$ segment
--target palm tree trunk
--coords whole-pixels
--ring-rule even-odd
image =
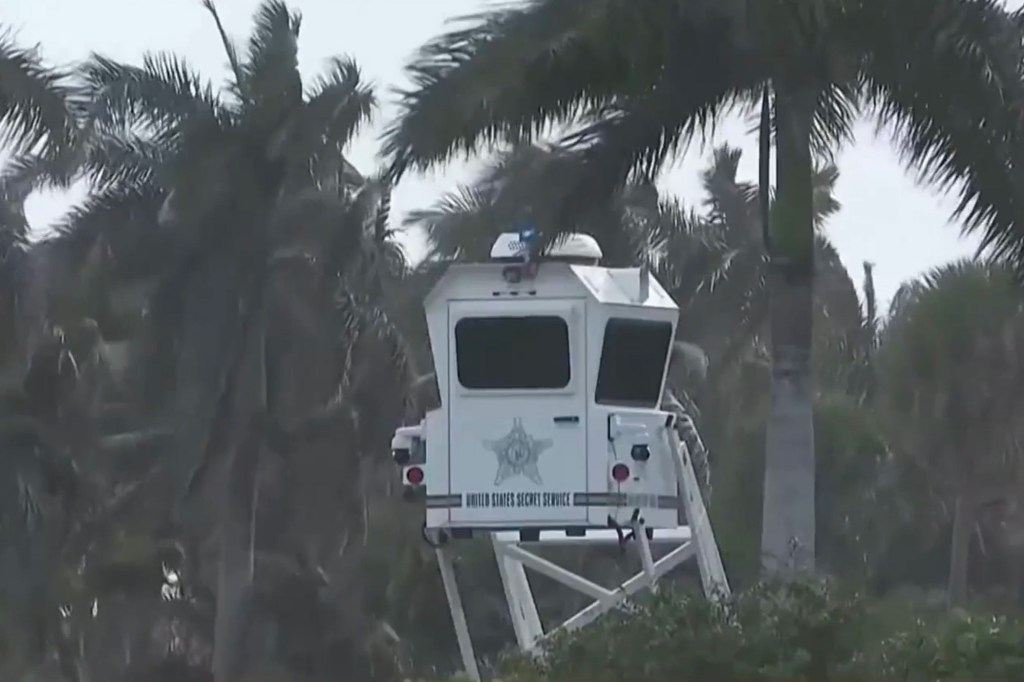
[[[973,497],[968,493],[962,493],[956,498],[951,543],[949,577],[947,600],[950,608],[961,608],[966,606],[968,602],[968,566],[970,542],[975,527],[976,513],[976,507]]]
[[[254,314],[247,331],[233,391],[234,409],[229,413],[235,424],[226,470],[220,532],[220,555],[216,601],[213,665],[214,682],[236,682],[244,675],[247,623],[249,619],[254,582],[255,516],[257,501],[257,474],[263,442],[262,416],[266,413],[265,321],[261,303]]]
[[[863,263],[864,275],[864,283],[863,288],[865,300],[865,315],[867,319],[866,336],[863,340],[864,363],[863,384],[864,396],[870,399],[875,395],[875,374],[872,367],[878,336],[878,329],[879,325],[876,295],[873,276],[873,264],[866,261]]]
[[[815,463],[811,366],[814,252],[812,169],[810,134],[817,93],[812,89],[776,85],[777,201],[771,223],[771,258],[768,284],[771,298],[772,379],[771,410],[767,427],[762,536],[762,567],[771,574],[813,571],[815,551]]]

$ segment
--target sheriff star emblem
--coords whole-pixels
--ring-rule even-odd
[[[496,487],[514,475],[523,475],[538,485],[543,484],[538,467],[539,455],[553,444],[550,439],[536,439],[529,435],[522,426],[522,419],[515,418],[510,432],[500,440],[484,440],[484,446],[496,454],[498,461],[498,469],[494,483]]]

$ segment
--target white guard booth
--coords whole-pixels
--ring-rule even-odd
[[[445,541],[490,532],[519,642],[523,650],[533,650],[545,638],[523,568],[524,564],[594,598],[596,602],[562,627],[579,627],[618,604],[627,595],[652,586],[659,575],[696,555],[706,593],[728,594],[728,587],[680,427],[692,429],[692,421],[659,408],[679,310],[665,290],[644,268],[611,269],[599,266],[601,250],[589,235],[570,235],[539,258],[529,256],[529,235],[509,233],[495,243],[490,263],[453,264],[424,301],[441,407],[427,413],[420,424],[397,430],[391,447],[401,469],[407,499],[425,503],[425,535],[436,547],[467,674],[480,679],[450,562],[441,548]],[[634,580],[610,591],[525,550],[523,544],[548,543],[580,545],[622,541],[635,538],[643,569]],[[650,545],[665,542],[676,547],[656,563]]]

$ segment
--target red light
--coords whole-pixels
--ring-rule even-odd
[[[612,478],[617,482],[621,483],[628,479],[630,475],[630,471],[628,466],[621,463],[617,463],[612,467],[611,472]]]
[[[413,485],[420,485],[424,479],[424,473],[421,467],[410,467],[406,473],[406,480]]]

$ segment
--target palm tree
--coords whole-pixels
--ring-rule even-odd
[[[678,240],[670,230],[665,239],[669,256],[660,258],[661,274],[685,311],[684,325],[696,329],[701,336],[694,339],[709,350],[716,372],[727,371],[741,355],[753,351],[760,356],[769,334],[768,260],[762,244],[763,220],[758,206],[760,199],[756,185],[736,177],[742,151],[726,144],[715,149],[710,164],[700,175],[705,194],[704,217],[694,226],[702,244],[711,245],[699,251],[700,259],[684,255],[694,247]],[[819,284],[814,301],[815,320],[823,338],[831,337],[853,321],[859,320],[858,302],[853,285],[835,250],[821,232],[830,217],[842,209],[833,192],[840,173],[833,164],[815,166],[812,178],[816,279]]]
[[[937,269],[902,288],[894,301],[891,319],[884,330],[878,354],[879,374],[879,398],[897,453],[926,476],[916,484],[934,491],[953,508],[952,543],[949,564],[949,602],[955,606],[965,606],[968,595],[968,554],[981,509],[988,504],[1016,498],[1021,470],[1020,443],[1024,433],[1024,403],[1024,301],[1009,268],[998,263],[961,261]]]
[[[9,199],[0,199],[0,318],[3,322],[4,333],[0,337],[0,393],[4,393],[19,386],[28,368],[40,330],[42,313],[37,296],[30,295],[38,292],[39,279],[32,277],[32,259],[27,249],[28,224],[24,215],[23,202]]]
[[[91,275],[75,275],[83,295],[76,301],[59,300],[47,307],[67,333],[53,336],[33,360],[27,394],[61,419],[37,417],[9,399],[0,420],[0,442],[7,454],[2,480],[15,482],[0,503],[6,550],[26,529],[26,569],[17,575],[6,565],[4,587],[24,599],[7,599],[0,635],[12,648],[17,640],[3,634],[35,635],[38,622],[38,646],[54,651],[63,670],[81,669],[83,679],[118,676],[130,659],[133,668],[174,663],[152,647],[170,628],[175,638],[198,639],[202,651],[213,611],[203,597],[204,576],[191,572],[158,532],[171,478],[160,467],[168,462],[158,441],[141,442],[132,434],[120,434],[95,443],[90,431],[111,418],[82,415],[69,396],[94,393],[64,379],[67,371],[94,378],[89,348],[78,348],[75,319],[97,320],[102,361],[114,349],[103,340],[125,338],[125,321],[111,320],[119,293],[95,285],[119,270],[102,254]],[[386,263],[398,277],[402,266],[382,215],[376,211],[376,188],[369,188],[355,204],[370,213],[354,225],[366,231],[358,267],[346,270],[342,298],[326,302],[299,256],[322,245],[317,233],[293,236],[276,251],[280,267],[273,280],[273,333],[268,339],[268,369],[273,375],[274,416],[290,429],[274,439],[287,449],[286,457],[266,463],[275,469],[274,484],[261,484],[261,543],[256,556],[260,574],[249,626],[294,633],[305,655],[321,657],[325,651],[353,650],[358,656],[363,635],[359,604],[346,603],[342,592],[358,588],[351,567],[359,561],[364,516],[360,507],[371,493],[361,484],[381,463],[381,458],[402,407],[403,387],[394,383],[394,339],[380,336],[388,329],[368,302],[388,279],[382,275]],[[294,603],[311,588],[321,595],[313,605],[332,621],[328,632],[299,638],[312,613],[277,606]],[[124,377],[112,382],[128,393],[111,396],[111,385],[104,386],[102,405],[89,400],[83,407],[110,409],[138,397]],[[173,565],[179,579],[174,600],[167,601],[161,564]],[[294,201],[278,220],[321,227],[298,212],[306,204]],[[76,252],[73,232],[33,247]],[[59,386],[46,379],[55,369],[62,369]],[[11,676],[22,677],[21,668],[4,667]],[[180,653],[182,644],[174,639],[167,644]],[[75,468],[70,478],[61,467],[69,463]],[[348,657],[345,671],[361,664]],[[301,557],[297,568],[283,558]],[[5,660],[5,666],[37,661]],[[145,345],[128,332],[129,344]],[[26,591],[25,585],[39,585],[40,591]],[[114,239],[118,255],[125,245]]]
[[[86,519],[104,514],[103,497],[93,497],[95,480],[78,470],[96,445],[94,427],[102,371],[97,342],[89,324],[80,318],[55,326],[49,300],[55,277],[53,251],[48,245],[30,245],[24,202],[31,187],[14,181],[5,173],[0,191],[0,358],[0,447],[5,452],[0,483],[5,488],[0,506],[0,524],[4,529],[4,614],[0,628],[6,649],[4,676],[21,677],[25,670],[48,658],[59,662],[59,672],[74,680],[74,649],[60,614],[65,542],[78,543]],[[80,113],[68,72],[45,65],[37,49],[21,48],[10,33],[0,28],[0,144],[15,155],[28,154],[58,176],[72,166]]]
[[[15,154],[30,151],[54,169],[71,164],[70,153],[77,139],[77,113],[68,72],[45,65],[37,49],[19,47],[11,33],[0,26],[0,145]],[[4,331],[0,344],[0,393],[20,384],[42,332],[41,327],[44,312],[39,306],[40,277],[46,276],[26,249],[29,227],[24,214],[24,203],[29,188],[4,181],[0,194],[0,326]]]
[[[383,273],[396,262],[385,222],[387,184],[363,178],[345,159],[343,149],[376,105],[353,60],[336,57],[325,75],[304,89],[296,61],[300,17],[281,1],[268,0],[259,6],[245,53],[226,36],[212,1],[204,3],[219,29],[232,74],[226,90],[218,93],[174,55],[148,55],[139,67],[95,56],[80,67],[81,99],[90,102],[84,125],[89,134],[78,147],[78,176],[92,181],[92,195],[60,225],[61,239],[80,260],[99,249],[119,291],[138,291],[145,302],[146,330],[132,343],[146,372],[147,400],[175,435],[174,457],[164,459],[166,490],[178,498],[176,519],[186,532],[189,561],[199,562],[199,542],[215,519],[221,524],[214,667],[217,680],[236,679],[245,661],[243,634],[247,606],[253,600],[254,522],[267,451],[288,451],[293,440],[324,436],[352,407],[349,385],[365,392],[364,381],[350,380],[351,373],[380,365],[356,362],[339,342],[383,334],[390,343],[376,345],[377,354],[388,357],[389,377],[403,366],[387,354],[398,350],[386,317],[374,306]],[[50,168],[45,159],[20,158],[8,176],[46,182]],[[303,332],[319,354],[297,357],[287,338]],[[212,515],[199,497],[212,485],[223,506]],[[297,393],[287,376],[300,371],[317,379]],[[190,578],[204,581],[195,564]],[[380,391],[389,383],[377,376]]]
[[[425,46],[409,69],[414,86],[402,93],[401,113],[387,132],[383,149],[393,160],[395,174],[440,163],[455,152],[474,152],[485,142],[530,140],[556,125],[571,126],[566,142],[577,150],[581,162],[563,199],[568,229],[572,209],[602,200],[632,175],[651,176],[694,136],[708,137],[716,121],[733,107],[767,103],[777,151],[777,198],[770,225],[773,412],[767,432],[763,545],[767,568],[811,568],[814,555],[814,445],[811,403],[812,284],[814,269],[813,156],[830,152],[851,138],[855,118],[865,112],[892,131],[907,164],[919,177],[943,188],[958,184],[960,214],[968,229],[981,229],[985,246],[1024,265],[1015,186],[1006,169],[1018,166],[1017,112],[1021,102],[1020,45],[1014,23],[995,0],[824,1],[809,3],[651,0],[641,7],[615,0],[580,3],[532,0],[478,15]],[[962,95],[954,104],[947,100],[952,82]]]
[[[93,601],[107,589],[98,585],[109,575],[103,565],[111,563],[121,544],[133,535],[123,520],[126,514],[143,519],[153,492],[152,460],[140,454],[161,444],[140,432],[116,433],[126,428],[109,420],[116,392],[100,331],[93,319],[82,315],[77,321],[65,317],[60,327],[49,323],[34,352],[23,384],[1,396],[0,447],[4,449],[0,522],[3,526],[5,613],[0,629],[11,647],[5,661],[5,676],[22,677],[26,668],[56,663],[65,679],[79,680],[80,648],[77,639],[85,625],[91,625]],[[154,555],[142,556],[155,546],[148,538],[141,546],[135,534],[134,564],[154,595],[160,593],[159,560],[156,580],[152,579]]]

